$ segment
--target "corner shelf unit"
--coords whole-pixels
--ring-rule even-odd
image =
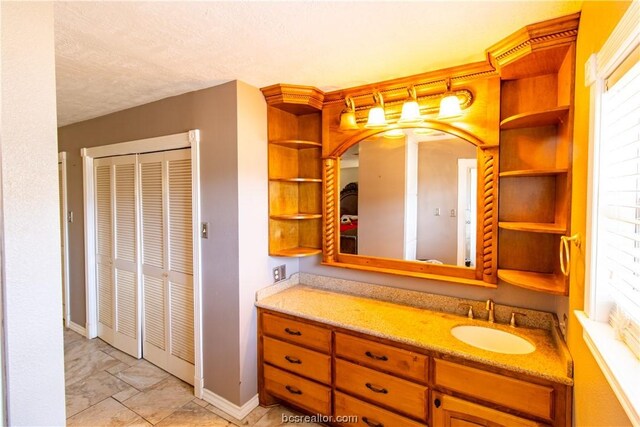
[[[561,236],[570,234],[571,225],[571,198],[574,76],[575,62],[575,35],[577,31],[577,19],[559,23],[568,29],[564,36],[553,43],[538,47],[534,30],[530,29],[530,43],[520,50],[512,48],[524,40],[522,36],[514,37],[513,44],[496,46],[488,52],[501,74],[501,95],[499,199],[498,278],[507,283],[532,290],[558,295],[568,295],[570,281],[560,270],[559,248]]]
[[[267,101],[269,160],[269,255],[281,257],[300,257],[321,254],[322,206],[321,202],[322,186],[321,151],[322,147],[321,120],[321,113],[323,94],[315,88],[289,85],[276,85],[261,89]]]

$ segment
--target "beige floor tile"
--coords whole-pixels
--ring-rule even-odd
[[[130,366],[135,364],[139,362],[144,359],[137,359],[123,352],[112,347],[110,347],[103,350],[104,352],[108,354],[112,357]]]
[[[109,374],[115,375],[124,370],[129,368],[130,366],[123,362],[119,362],[118,364],[107,369],[106,370]]]
[[[212,427],[224,427],[229,426],[229,422],[204,408],[196,403],[191,401],[171,414],[166,418],[156,425],[160,427],[170,426],[181,427],[193,426]]]
[[[322,424],[308,423],[294,423],[289,420],[285,421],[285,416],[304,416],[297,412],[281,406],[277,406],[272,408],[252,426],[257,427],[280,427],[278,426],[287,427],[319,427],[323,426]]]
[[[164,379],[152,387],[145,390],[129,399],[125,400],[123,404],[140,415],[153,424],[155,424],[164,419],[177,409],[194,399],[193,392],[193,388],[189,385],[174,377],[171,376]]]
[[[144,360],[128,368],[117,373],[116,376],[139,390],[143,390],[153,386],[169,376],[167,372],[159,368]]]
[[[113,399],[108,398],[72,417],[67,419],[67,426],[71,427],[80,426],[92,427],[103,426],[152,426],[138,415]]]
[[[130,387],[130,389],[122,391],[111,396],[115,399],[120,402],[123,402],[139,393],[140,393],[140,391],[132,387]]]
[[[64,341],[65,345],[76,341],[81,339],[85,339],[85,337],[68,328],[64,328]]]
[[[202,407],[206,407],[210,404],[209,403],[203,400],[198,398],[194,398],[193,401],[195,403]]]
[[[270,408],[265,408],[258,406],[254,410],[241,420],[239,420],[216,407],[210,404],[206,407],[209,410],[223,418],[238,426],[251,426],[253,425],[268,412]]]
[[[119,361],[100,351],[96,351],[88,350],[86,353],[78,355],[72,359],[65,360],[65,380],[66,386],[82,380],[95,373],[101,371],[108,369],[120,363]]]
[[[126,383],[103,371],[100,371],[82,380],[66,386],[66,409],[68,417],[76,414],[115,394],[125,391],[129,391],[133,388]]]

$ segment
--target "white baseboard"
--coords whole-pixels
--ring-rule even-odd
[[[77,333],[85,337],[86,337],[86,329],[83,327],[71,321],[70,320],[68,328]]]
[[[204,384],[203,378],[199,378],[196,376],[194,376],[194,393],[197,398],[204,400],[203,396]]]
[[[257,394],[242,406],[238,406],[232,403],[207,389],[203,388],[202,399],[237,419],[241,420],[249,414],[254,409],[259,405],[259,400]]]

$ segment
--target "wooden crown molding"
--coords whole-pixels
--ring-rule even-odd
[[[322,109],[325,96],[324,92],[312,86],[306,86],[286,84],[275,84],[261,89],[268,105],[296,114],[302,114],[316,112]]]
[[[338,103],[344,103],[344,99],[348,96],[353,99],[357,109],[361,107],[365,108],[373,105],[373,92],[378,90],[383,96],[385,105],[404,102],[407,97],[407,87],[414,85],[419,98],[442,94],[446,89],[446,79],[450,78],[453,91],[462,84],[471,80],[496,76],[496,71],[487,61],[478,62],[419,74],[391,80],[334,91],[325,94],[324,102],[325,106]]]
[[[495,68],[499,70],[503,67],[521,58],[538,50],[556,46],[569,44],[575,41],[577,37],[580,13],[573,14],[537,23],[525,27],[487,49],[486,53],[489,61]]]

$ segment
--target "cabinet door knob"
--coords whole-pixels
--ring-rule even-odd
[[[285,328],[285,332],[289,334],[290,335],[292,335],[299,336],[303,334],[299,331],[290,329],[291,328],[287,328],[289,327]]]
[[[296,388],[289,385],[286,385],[285,387],[290,393],[298,395],[302,395],[302,391]]]
[[[434,405],[437,409],[438,408],[441,406],[441,402],[439,398],[438,400],[437,397],[434,401]]]
[[[370,351],[366,351],[365,354],[366,356],[375,360],[383,361],[387,361],[389,359],[384,355],[379,355],[375,354]]]
[[[376,393],[387,394],[388,392],[388,390],[384,388],[374,385],[370,383],[366,383],[366,387],[372,391]]]
[[[362,421],[366,424],[371,427],[384,427],[384,424],[374,420],[370,420],[368,417],[364,416],[362,417]]]

